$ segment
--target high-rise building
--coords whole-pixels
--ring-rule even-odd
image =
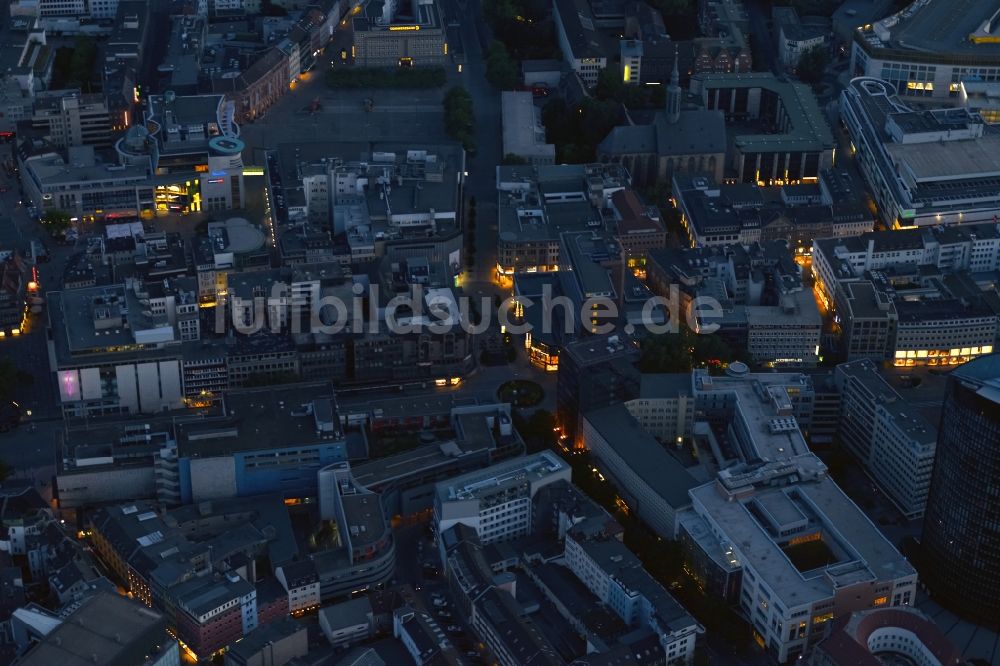
[[[868,473],[908,520],[922,515],[929,488],[936,447],[936,431],[923,415],[920,408],[905,401],[879,374],[875,364],[865,359],[839,365],[833,378],[841,397],[839,431],[842,442],[865,467]]]
[[[557,406],[559,418],[565,433],[577,448],[584,444],[579,440],[581,415],[591,410],[609,406],[635,397],[639,394],[640,374],[634,365],[639,359],[639,348],[633,341],[615,335],[604,337],[592,336],[584,338],[566,346],[560,355],[557,388]]]
[[[925,517],[923,539],[925,565],[922,574],[935,600],[970,618],[994,622],[1000,615],[1000,504],[997,497],[1000,474],[1000,355],[992,354],[966,363],[952,372],[947,386],[940,425],[937,452]]]

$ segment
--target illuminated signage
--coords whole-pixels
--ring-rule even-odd
[[[206,164],[198,164],[200,165],[195,165],[194,170],[199,173],[209,172],[208,171],[208,165]]]
[[[212,184],[220,184],[224,182],[224,178],[212,178],[207,181],[207,183]]]
[[[417,25],[395,25],[389,27],[389,31],[419,31],[421,26]]]
[[[222,177],[226,176],[226,172],[224,171],[212,171],[210,175],[214,177]]]

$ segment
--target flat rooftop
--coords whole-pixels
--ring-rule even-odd
[[[555,153],[555,146],[545,142],[545,129],[539,121],[539,111],[535,106],[532,93],[527,91],[503,91],[501,94],[503,154],[515,154],[529,159],[533,157],[554,161]]]
[[[343,528],[349,531],[352,548],[358,548],[377,541],[383,537],[387,527],[379,494],[373,493],[358,493],[341,496],[346,522]]]
[[[978,55],[1000,57],[1000,46],[997,42],[998,27],[993,20],[1000,7],[998,0],[923,0],[911,4],[903,10],[860,31],[862,39],[873,47],[897,49],[936,55]]]
[[[17,663],[27,666],[92,666],[98,664],[109,666],[124,666],[139,656],[135,651],[149,648],[166,640],[166,622],[163,615],[139,603],[108,592],[99,592],[81,601],[80,607],[46,636]]]
[[[734,547],[736,557],[763,579],[788,610],[833,597],[838,586],[868,581],[874,584],[916,575],[916,571],[865,515],[828,476],[821,475],[812,480],[802,481],[783,487],[770,487],[765,484],[737,500],[722,491],[718,481],[702,485],[690,491],[697,512],[708,515],[720,529],[721,537]],[[783,549],[793,536],[820,533],[823,541],[834,555],[834,563],[803,572],[798,569]],[[781,510],[774,520],[797,519],[780,544],[772,535],[773,528],[760,509],[764,507]]]
[[[793,413],[793,404],[789,394],[811,388],[811,383],[807,375],[796,373],[755,373],[743,377],[711,376],[703,372],[697,372],[694,377],[695,392],[706,394],[714,392],[730,393],[735,402],[731,406],[745,423],[746,428],[743,432],[749,436],[751,449],[739,451],[745,462],[785,460],[809,451]]]
[[[714,89],[758,89],[770,91],[779,97],[787,119],[788,127],[785,132],[777,134],[754,133],[738,134],[735,138],[736,145],[743,151],[811,151],[832,150],[835,145],[834,138],[825,116],[809,86],[802,83],[782,80],[767,72],[753,72],[736,74],[699,74],[694,78],[699,82],[700,90],[706,91]]]
[[[671,594],[644,569],[639,558],[622,543],[615,539],[605,540],[583,540],[579,545],[599,567],[630,590],[642,595],[646,598],[658,619],[671,631],[682,631],[698,624],[695,620]]]
[[[227,391],[224,397],[226,416],[177,423],[178,454],[185,457],[207,457],[228,455],[237,452],[338,442],[343,439],[339,417],[331,386],[327,383],[314,383]]]
[[[696,486],[697,481],[679,460],[670,455],[654,437],[645,432],[623,404],[619,404],[585,413],[584,418],[602,436],[631,470],[635,472],[648,486],[674,508],[679,508],[689,504],[688,490]]]
[[[461,501],[476,499],[482,494],[493,494],[507,487],[515,487],[527,481],[533,483],[541,481],[554,474],[568,471],[568,465],[552,452],[547,451],[493,465],[487,468],[462,475],[437,484],[435,491],[439,502]]]
[[[1000,178],[1000,135],[988,135],[974,139],[939,142],[913,143],[887,143],[885,147],[894,163],[906,169],[916,182],[961,180],[975,178]]]

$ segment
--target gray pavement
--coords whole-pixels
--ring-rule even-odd
[[[917,593],[916,608],[932,618],[939,628],[962,652],[965,658],[970,660],[977,659],[995,666],[1000,666],[1000,634],[996,630],[977,625],[962,619],[942,607],[921,591]]]

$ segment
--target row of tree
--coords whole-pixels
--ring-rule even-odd
[[[475,231],[476,233],[477,214],[476,201],[475,197],[470,197],[466,219],[466,226],[464,238],[465,244],[465,266],[467,271],[471,271],[475,267],[476,244]]]
[[[444,112],[444,120],[447,133],[454,139],[462,144],[464,149],[470,153],[475,153],[476,143],[474,134],[475,122],[472,97],[464,87],[456,86],[448,90],[443,100]]]

